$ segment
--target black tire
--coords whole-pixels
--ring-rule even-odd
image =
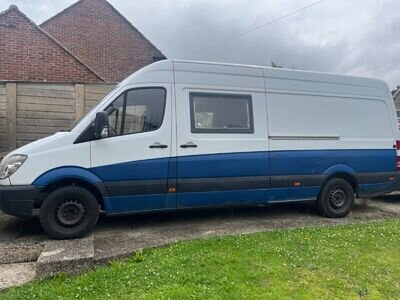
[[[354,204],[354,190],[351,184],[345,180],[340,178],[334,178],[326,182],[323,187],[317,200],[317,207],[321,214],[328,217],[333,218],[341,218],[347,216],[350,212]]]
[[[99,205],[95,196],[90,192],[83,188],[75,186],[69,186],[60,188],[50,193],[45,199],[40,209],[40,222],[43,229],[51,238],[58,239],[68,239],[79,238],[84,236],[91,231],[92,231],[96,224],[99,216]]]

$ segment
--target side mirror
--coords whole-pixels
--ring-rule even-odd
[[[94,123],[94,137],[97,139],[105,138],[109,136],[109,124],[108,113],[103,111],[99,112],[97,112],[96,115]]]

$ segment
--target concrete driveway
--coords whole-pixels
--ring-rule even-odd
[[[67,241],[50,241],[42,231],[37,218],[22,220],[0,214],[0,289],[30,281],[36,278],[52,276],[59,272],[78,273],[99,264],[104,264],[113,259],[125,258],[130,256],[138,249],[161,246],[177,241],[194,239],[211,236],[243,234],[277,229],[326,225],[334,225],[365,222],[388,219],[400,219],[400,195],[386,198],[362,201],[358,200],[351,215],[343,219],[330,219],[319,216],[315,210],[312,203],[288,204],[273,205],[262,207],[186,211],[171,213],[129,216],[110,218],[101,217],[94,233],[82,239]]]

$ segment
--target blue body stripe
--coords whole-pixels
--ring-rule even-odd
[[[139,180],[143,180],[168,179],[168,170],[169,158],[163,158],[161,159],[155,159],[122,163],[91,168],[91,171],[104,181],[118,181]]]
[[[215,154],[157,159],[123,163],[92,168],[88,170],[82,168],[70,167],[58,168],[47,172],[34,181],[35,185],[45,186],[57,180],[68,178],[78,178],[94,184],[101,184],[112,181],[165,180],[166,185],[175,184],[177,179],[217,178],[224,177],[243,177],[301,175],[329,175],[341,172],[355,175],[360,173],[391,172],[396,172],[396,150],[327,150],[254,152],[240,153]],[[103,193],[105,199],[106,209],[109,214],[191,207],[218,206],[234,204],[257,204],[278,201],[316,198],[320,190],[320,186],[273,188],[264,188],[245,190],[233,190],[179,193],[179,185],[177,194],[158,194],[114,196]],[[359,185],[360,191],[368,194],[381,193],[392,190],[394,185],[393,181]]]
[[[340,165],[343,166],[343,171],[347,173],[351,168],[355,173],[383,172],[396,171],[396,150],[324,150],[302,151],[282,151],[270,152],[271,170],[271,176],[278,175],[294,175],[317,174],[325,174],[329,168]]]
[[[145,211],[172,209],[176,208],[176,201],[172,204],[168,202],[166,195],[162,194],[148,194],[150,195],[127,196],[105,197],[104,200],[107,214],[119,214],[128,212]]]
[[[44,173],[40,176],[34,180],[33,185],[42,186],[46,186],[54,182],[65,179],[69,179],[74,178],[83,180],[88,182],[92,184],[102,183],[102,180],[90,171],[84,168],[72,166],[66,166],[64,167],[56,168],[48,171]]]
[[[148,180],[174,178],[202,178],[225,177],[266,176],[325,174],[335,172],[356,173],[385,172],[396,171],[396,150],[313,150],[311,151],[287,151],[216,154],[157,159],[123,163],[92,168],[91,171],[104,181]],[[175,160],[177,164],[177,172],[175,168]]]
[[[215,154],[194,156],[185,156],[177,158],[178,178],[201,178],[224,177],[262,176],[266,176],[269,175],[269,152],[247,152],[245,153]]]

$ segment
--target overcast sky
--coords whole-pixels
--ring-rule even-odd
[[[157,46],[167,57],[229,62],[249,64],[270,65],[272,61],[280,65],[300,69],[331,72],[376,77],[386,80],[392,89],[400,82],[400,0],[328,0],[309,9],[209,50],[195,53],[200,49],[243,32],[317,1],[316,0],[133,0],[108,0],[117,9]],[[7,9],[10,4],[15,4],[34,21],[38,24],[75,2],[75,0],[0,0],[0,11]]]

